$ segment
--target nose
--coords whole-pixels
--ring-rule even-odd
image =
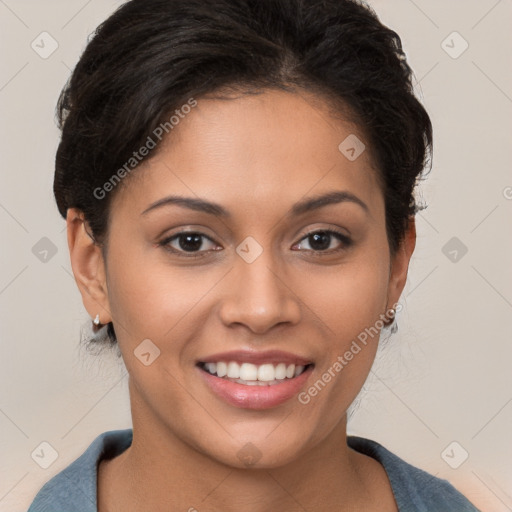
[[[281,265],[275,265],[270,251],[264,250],[256,260],[250,263],[237,256],[234,269],[230,273],[226,283],[227,292],[220,308],[220,315],[224,324],[230,327],[237,324],[243,325],[255,333],[262,334],[279,324],[287,324],[294,325],[299,322],[301,313],[300,301],[293,291],[291,284]]]

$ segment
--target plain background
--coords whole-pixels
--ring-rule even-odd
[[[374,439],[412,464],[451,482],[484,511],[503,512],[512,510],[512,349],[510,341],[512,304],[512,175],[511,171],[512,113],[511,31],[512,7],[510,0],[434,0],[374,0],[370,2],[383,22],[399,33],[416,78],[416,91],[431,116],[434,128],[434,164],[428,179],[421,186],[420,199],[429,206],[417,216],[418,240],[398,320],[399,328],[381,351],[349,424],[349,432]],[[113,355],[94,356],[79,348],[80,329],[90,324],[71,272],[63,219],[59,215],[52,196],[53,162],[60,135],[53,120],[56,101],[92,30],[123,2],[108,0],[0,0],[2,63],[0,68],[1,146],[0,222],[2,242],[0,276],[1,337],[0,386],[0,511],[24,512],[43,483],[78,457],[101,431],[131,427],[126,374]],[[45,37],[45,50],[51,49],[49,36],[39,36],[45,30],[58,42],[58,49],[45,60],[30,46]],[[44,470],[33,457],[43,449],[47,463],[52,452],[43,442],[51,444],[58,458]]]

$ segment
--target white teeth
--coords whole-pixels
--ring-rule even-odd
[[[240,366],[235,362],[229,362],[227,366],[227,377],[236,379],[240,378]]]
[[[256,365],[248,363],[243,363],[240,367],[239,378],[246,381],[256,381],[258,377],[258,368]]]
[[[287,368],[285,364],[283,363],[279,363],[275,368],[275,379],[280,380],[285,379],[286,377],[286,372]]]
[[[235,382],[241,384],[253,386],[266,386],[278,384],[279,382],[276,380],[268,382],[264,382],[256,380],[250,380],[248,381],[240,379],[236,379]]]
[[[220,362],[216,363],[213,363],[211,364],[216,365],[216,373],[218,377],[224,377],[227,373],[227,364],[224,362]]]
[[[268,363],[260,365],[255,365],[251,363],[243,363],[240,365],[236,362],[231,361],[229,362],[220,361],[216,363],[212,362],[204,363],[204,369],[211,374],[226,378],[233,379],[237,382],[249,385],[260,385],[277,384],[276,381],[293,378],[299,376],[304,370],[306,366],[281,363],[275,365]]]
[[[216,373],[217,368],[217,364],[215,363],[205,363],[205,367],[209,373]]]
[[[296,376],[300,375],[303,371],[305,367],[300,365],[295,368],[295,372],[294,375]]]
[[[275,380],[275,369],[273,365],[271,364],[264,364],[259,366],[258,371],[258,380],[267,382],[270,381]]]

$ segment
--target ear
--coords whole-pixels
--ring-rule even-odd
[[[98,313],[101,324],[107,324],[112,320],[110,310],[106,280],[105,264],[101,248],[92,238],[92,233],[85,220],[84,213],[75,208],[68,208],[66,217],[67,229],[67,237],[72,269],[75,279],[81,294],[83,303],[91,318],[95,318]]]
[[[388,285],[388,302],[385,309],[390,309],[393,305],[397,303],[405,286],[407,278],[409,263],[416,244],[416,236],[415,219],[413,215],[409,219],[409,225],[404,237],[396,253],[391,261],[389,284]]]

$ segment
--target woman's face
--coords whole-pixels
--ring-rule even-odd
[[[345,422],[345,412],[363,385],[374,359],[383,316],[398,300],[404,284],[413,243],[391,261],[386,231],[383,195],[370,164],[370,147],[357,156],[360,146],[352,152],[354,137],[365,140],[355,126],[333,119],[316,96],[268,91],[259,95],[241,96],[231,100],[203,99],[178,124],[156,157],[144,163],[126,180],[113,198],[108,241],[105,305],[111,314],[129,376],[134,428],[167,436],[216,460],[240,468],[253,463],[259,467],[274,467],[290,462],[327,439]],[[253,382],[258,374],[264,386],[235,383],[236,376]],[[336,193],[336,200],[314,203],[313,198]],[[170,196],[194,200],[166,203],[152,206]],[[208,373],[205,361],[212,372],[230,371],[231,380]],[[292,366],[307,368],[296,378]],[[101,323],[111,320],[103,313]],[[92,317],[99,310],[91,305]]]

